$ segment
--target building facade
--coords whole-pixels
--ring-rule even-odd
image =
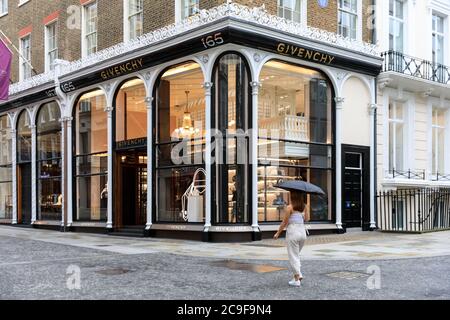
[[[378,79],[377,140],[377,185],[380,192],[410,190],[428,188],[442,189],[450,187],[450,111],[450,49],[449,44],[450,16],[450,1],[446,0],[414,1],[404,0],[379,1],[376,7],[378,40],[380,49],[383,53],[383,69]],[[430,214],[415,207],[416,197],[411,198],[399,196],[392,205],[390,215],[383,223],[397,230],[410,230],[417,227],[416,222],[429,219],[430,223],[439,226],[445,211],[439,207],[447,206],[447,200],[438,200],[434,209],[430,207]],[[429,199],[430,204],[436,202]]]
[[[173,1],[156,20],[145,15],[157,1],[111,1],[103,14],[100,1],[81,1],[81,32],[63,46],[46,44],[44,58],[54,63],[47,71],[28,78],[28,57],[35,68],[32,51],[17,60],[20,81],[11,87],[9,101],[0,105],[1,149],[0,216],[1,222],[76,230],[109,231],[130,229],[153,236],[189,237],[206,240],[255,240],[277,229],[289,201],[289,194],[277,188],[275,184],[284,180],[301,179],[319,185],[327,195],[322,197],[308,196],[307,219],[312,229],[341,232],[346,227],[376,228],[375,205],[375,133],[376,79],[383,63],[375,46],[362,40],[371,39],[374,31],[367,27],[369,7],[365,1],[244,1],[240,3],[216,1]],[[113,6],[123,14],[122,25],[101,26]],[[72,62],[61,59],[71,47],[81,58]],[[319,29],[323,15],[330,16],[329,30]],[[55,37],[46,35],[48,42],[55,42]],[[28,49],[26,37],[20,40]],[[30,0],[24,7],[38,1]]]

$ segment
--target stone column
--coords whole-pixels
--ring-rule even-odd
[[[258,218],[258,134],[259,130],[258,121],[258,110],[259,106],[258,102],[259,90],[261,86],[261,82],[254,81],[250,83],[252,90],[252,124],[251,139],[250,143],[251,147],[251,158],[250,162],[252,166],[252,227],[254,235],[253,240],[260,240],[261,238],[259,225]]]
[[[344,102],[344,98],[340,97],[335,97],[336,109],[336,169],[336,225],[338,229],[342,230],[342,148],[341,144],[342,138],[342,111]]]
[[[145,101],[147,109],[147,213],[146,211],[147,217],[145,231],[146,229],[147,235],[153,224],[152,218],[153,204],[153,149],[152,151],[153,143],[152,118],[153,118],[153,97],[146,97]]]
[[[113,229],[113,187],[112,183],[113,175],[113,134],[112,136],[113,128],[113,106],[108,106],[104,109],[107,114],[107,145],[108,143],[107,150],[108,155],[107,164],[107,169],[108,173],[107,188],[108,195],[107,202],[107,222],[106,229]]]
[[[17,132],[15,129],[11,129],[12,148],[11,152],[13,153],[11,154],[12,160],[12,200],[13,204],[12,220],[12,224],[17,224],[18,222],[18,197],[17,192],[18,194],[17,172]]]
[[[31,220],[31,224],[34,224],[37,220],[37,204],[38,206],[37,199],[37,129],[36,125],[31,125],[31,162],[32,160],[31,167],[31,193],[32,191],[31,199],[32,205],[31,203],[32,216]]]
[[[204,156],[206,176],[205,179],[206,186],[205,195],[205,216],[204,235],[203,240],[208,242],[209,238],[208,233],[211,226],[211,214],[212,210],[211,205],[212,205],[211,201],[212,175],[211,171],[212,161],[211,131],[212,127],[211,122],[211,111],[212,105],[211,96],[212,92],[213,84],[212,82],[205,82],[203,86],[205,90],[205,132],[206,130],[205,139],[205,158]]]

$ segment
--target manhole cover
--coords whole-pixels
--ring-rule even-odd
[[[96,271],[96,273],[103,275],[113,276],[114,275],[120,275],[125,274],[130,272],[130,270],[121,268],[116,268],[112,269],[107,269]]]
[[[336,272],[328,274],[327,275],[327,276],[335,278],[343,279],[348,280],[352,280],[360,278],[369,276],[368,274],[364,273],[348,271],[339,271],[341,272]]]
[[[279,267],[268,265],[243,263],[230,260],[226,260],[228,261],[222,261],[212,262],[211,265],[219,267],[222,267],[227,268],[233,270],[249,271],[259,273],[266,273],[279,271],[284,270],[286,270],[286,268]]]

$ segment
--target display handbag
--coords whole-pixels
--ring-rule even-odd
[[[203,222],[204,202],[204,194],[206,190],[206,171],[200,167],[194,174],[193,181],[186,191],[182,197],[182,216],[185,222]],[[199,175],[203,173],[204,179],[200,179]]]

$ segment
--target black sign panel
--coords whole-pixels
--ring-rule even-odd
[[[230,42],[229,29],[228,28],[217,31],[210,35],[206,35],[199,38],[192,39],[175,46],[169,47],[163,49],[135,59],[129,60],[96,72],[61,84],[61,90],[66,93],[103,82],[112,79],[144,69],[145,69],[173,60],[197,53],[211,48],[220,45]]]
[[[116,142],[116,150],[121,150],[137,148],[142,148],[147,146],[147,138],[145,137],[141,138],[140,138],[122,141]]]

